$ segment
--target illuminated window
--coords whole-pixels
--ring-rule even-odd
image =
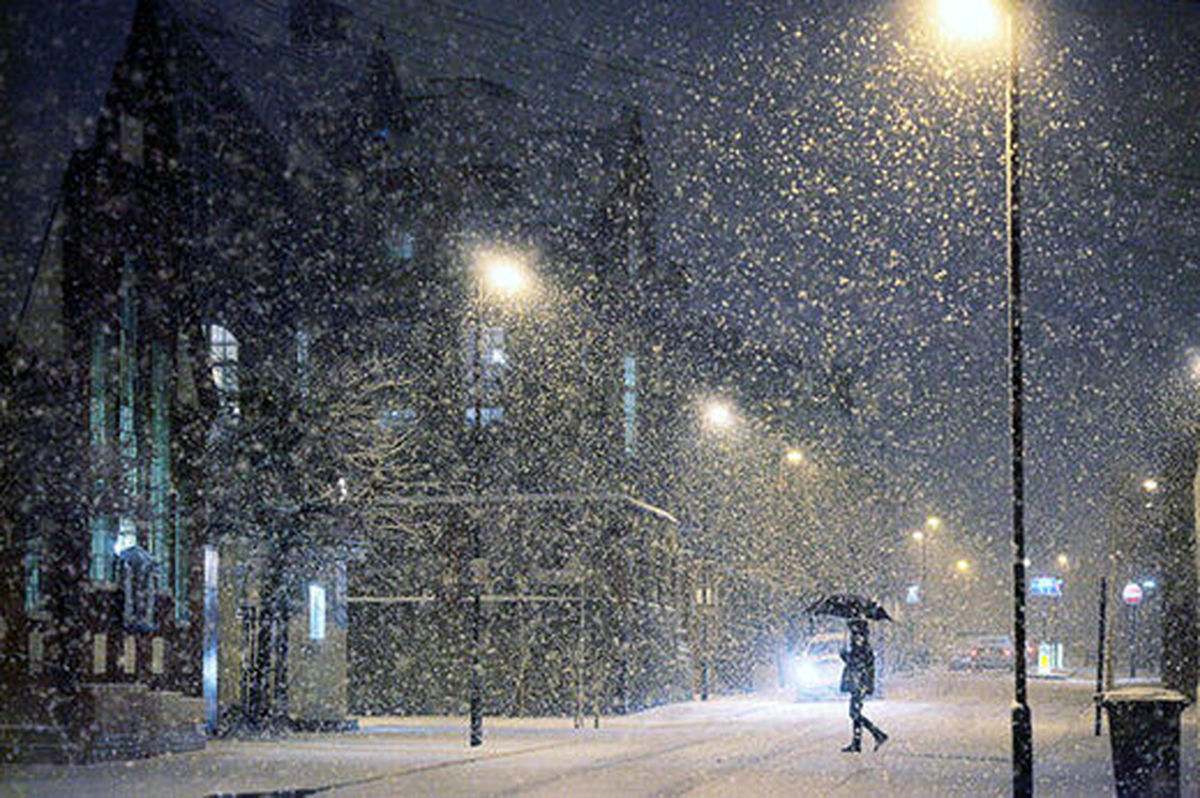
[[[411,230],[399,224],[394,224],[388,227],[386,240],[388,255],[392,263],[398,263],[412,260],[415,253],[415,237]]]
[[[238,398],[239,384],[238,367],[239,345],[235,336],[223,326],[211,324],[208,331],[209,357],[213,382],[219,393],[221,410],[228,421],[235,422],[240,413]]]
[[[138,543],[138,529],[134,519],[140,509],[142,481],[142,463],[139,430],[139,417],[144,410],[139,407],[144,400],[141,388],[139,345],[141,339],[139,311],[137,270],[133,258],[127,255],[122,265],[121,282],[121,309],[118,348],[118,399],[117,440],[120,493],[117,536],[113,552],[118,553]]]
[[[89,579],[96,582],[108,581],[113,577],[115,530],[113,489],[115,464],[113,447],[115,410],[114,399],[113,337],[106,325],[100,324],[93,331],[89,384],[89,468],[92,492],[88,519],[90,538]]]
[[[380,429],[386,431],[394,430],[405,426],[415,424],[417,417],[416,410],[406,407],[399,407],[397,408],[385,408],[380,411],[378,424]]]
[[[42,608],[44,599],[41,580],[42,574],[42,558],[40,541],[35,541],[29,548],[24,559],[25,589],[24,605],[27,613],[32,613]]]
[[[308,586],[309,630],[309,640],[324,640],[326,635],[326,590],[323,585],[311,582]]]
[[[216,730],[219,717],[218,694],[218,631],[220,618],[219,611],[219,577],[220,563],[219,552],[214,546],[206,545],[203,550],[203,590],[202,648],[202,693],[204,701],[206,726],[211,732]]]
[[[160,583],[166,584],[176,550],[173,539],[176,533],[175,520],[172,510],[173,492],[170,445],[170,388],[171,352],[157,341],[151,346],[149,474],[149,499],[150,523],[149,550],[154,560]]]
[[[623,391],[624,449],[626,455],[633,458],[637,453],[637,369],[636,358],[631,354],[625,354],[623,361]]]
[[[481,425],[486,426],[502,423],[504,419],[504,409],[502,401],[503,380],[509,364],[506,330],[500,327],[484,327],[478,337],[468,334],[465,344],[466,382],[468,386],[468,405],[465,413],[468,426],[476,425],[476,405],[481,408]]]

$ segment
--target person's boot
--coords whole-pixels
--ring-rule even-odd
[[[881,746],[888,740],[888,735],[881,731],[879,731],[874,734],[874,751],[878,751]]]
[[[860,741],[856,739],[846,746],[841,749],[842,752],[846,752],[855,753],[861,752],[861,745]]]

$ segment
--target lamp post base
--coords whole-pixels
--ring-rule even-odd
[[[1033,795],[1033,757],[1031,711],[1027,704],[1014,704],[1011,717],[1012,743],[1013,783],[1012,794],[1017,798],[1022,798]]]

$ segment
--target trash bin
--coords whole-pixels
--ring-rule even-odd
[[[1178,692],[1155,686],[1132,686],[1102,693],[1099,698],[1108,715],[1114,774],[1118,796],[1180,796],[1180,716],[1187,703],[1186,697]]]

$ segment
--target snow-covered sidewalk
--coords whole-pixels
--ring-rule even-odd
[[[1010,786],[1008,680],[1001,676],[931,674],[888,682],[884,699],[867,703],[867,713],[892,735],[880,752],[841,754],[850,727],[843,702],[795,703],[780,695],[739,696],[660,707],[634,716],[603,718],[600,729],[574,729],[570,718],[487,719],[485,746],[469,749],[464,718],[370,718],[355,733],[299,735],[268,741],[212,741],[205,752],[140,761],[79,766],[15,766],[0,771],[2,795],[155,796],[243,795],[290,791],[296,795],[797,795],[1006,795]],[[1093,737],[1091,692],[1085,683],[1068,681],[1031,682],[1035,740],[1035,776],[1038,795],[1105,795],[1113,792],[1108,736]],[[1199,796],[1195,711],[1185,713],[1183,769],[1185,795]]]

